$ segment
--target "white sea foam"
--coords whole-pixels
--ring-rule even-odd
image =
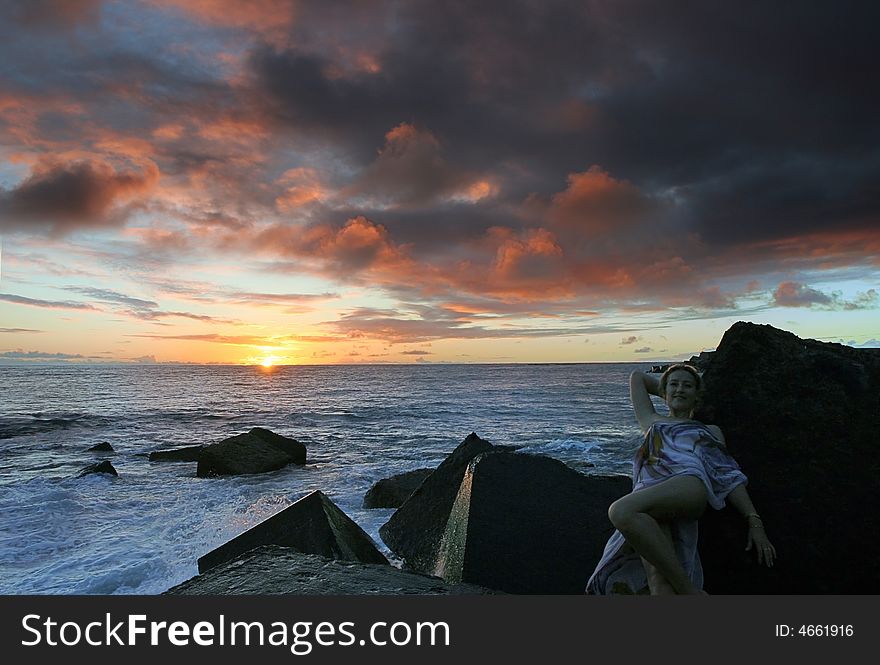
[[[363,495],[376,480],[416,468],[437,466],[472,430],[495,444],[522,446],[521,452],[553,456],[585,472],[621,472],[628,464],[627,439],[635,428],[624,398],[629,366],[510,366],[281,368],[271,377],[249,368],[169,367],[122,367],[2,368],[0,403],[14,418],[0,442],[0,594],[156,594],[197,574],[196,559],[312,491],[321,490],[364,529],[388,556],[378,532],[394,511],[363,509]],[[232,478],[196,479],[194,462],[149,462],[145,454],[155,449],[218,441],[256,425],[296,438],[307,446],[309,463],[265,474]],[[100,475],[76,476],[83,467],[103,459],[111,460],[120,477]],[[55,428],[46,425],[47,415],[80,414]],[[116,453],[88,453],[85,449],[101,441],[111,442]]]

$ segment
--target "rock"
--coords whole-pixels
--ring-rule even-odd
[[[200,445],[199,445],[154,451],[149,453],[149,461],[185,461],[189,462],[198,461],[202,450],[206,446]]]
[[[880,430],[880,349],[859,349],[807,339],[769,326],[739,322],[732,326],[724,335],[704,376],[705,388],[702,405],[695,417],[723,428],[730,451],[749,478],[749,491],[780,557],[772,569],[757,566],[753,552],[744,552],[747,529],[736,510],[707,511],[700,523],[700,547],[705,576],[705,589],[711,594],[871,594],[880,593],[880,571],[875,553],[880,549],[880,514],[876,509],[878,468],[877,435]]]
[[[173,587],[164,593],[174,595],[219,595],[240,594],[255,595],[278,594],[314,595],[452,595],[497,593],[490,590],[467,584],[449,584],[438,578],[403,571],[388,565],[333,560],[311,554],[304,554],[294,549],[270,545],[258,547],[191,579]]]
[[[647,371],[650,373],[662,373],[666,371],[670,365],[666,364],[664,365],[653,365],[650,370]]]
[[[364,497],[363,507],[368,509],[379,508],[399,508],[403,503],[434,470],[433,468],[423,468],[395,475],[378,481],[367,492]]]
[[[364,531],[320,491],[314,491],[252,528],[198,559],[199,572],[204,572],[258,546],[270,544],[293,548],[304,553],[315,554],[329,558],[387,565],[388,561]]]
[[[460,484],[468,464],[475,456],[494,448],[489,442],[472,432],[423,482],[379,530],[380,536],[391,551],[405,559],[408,567],[431,575],[435,569],[438,550]]]
[[[248,432],[228,438],[218,443],[204,446],[198,458],[197,477],[205,477],[219,475],[234,475],[259,473],[277,470],[291,463],[306,464],[306,448],[296,440],[279,435],[263,428],[255,427]]]
[[[631,491],[631,480],[624,476],[586,476],[575,471],[562,462],[548,457],[504,452],[491,452],[479,455],[469,465],[461,484],[442,539],[434,573],[449,582],[466,582],[517,594],[581,594],[613,530],[607,515],[608,507],[613,501]]]
[[[101,462],[89,465],[83,469],[78,473],[78,477],[96,473],[109,474],[114,476],[118,476],[118,473],[111,463],[105,460]]]
[[[715,352],[713,351],[703,351],[698,355],[692,356],[688,362],[701,372],[705,372],[708,368],[711,362]]]
[[[102,442],[87,449],[87,452],[115,452],[111,444],[107,442]]]

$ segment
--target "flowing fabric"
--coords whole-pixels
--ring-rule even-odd
[[[697,421],[658,421],[653,422],[633,459],[633,492],[655,485],[671,477],[691,475],[700,478],[706,487],[708,504],[718,511],[724,507],[726,497],[736,486],[747,483],[747,479],[720,439],[705,425]],[[590,594],[632,594],[645,592],[647,588],[647,576],[640,557],[626,542],[622,534],[616,529],[606,546],[602,557],[587,584],[586,592]],[[676,553],[691,581],[700,589],[703,584],[703,573],[697,549],[698,533],[697,521],[680,519],[670,524]]]

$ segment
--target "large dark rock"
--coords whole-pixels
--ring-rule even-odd
[[[78,474],[79,477],[91,474],[96,474],[96,473],[112,475],[113,476],[119,476],[117,471],[110,462],[105,460],[101,462],[89,465],[81,470]]]
[[[224,475],[252,474],[277,470],[291,463],[306,464],[306,448],[296,440],[276,434],[264,428],[254,427],[249,432],[228,438],[218,443],[205,446],[198,457],[197,477]]]
[[[115,452],[112,446],[109,442],[101,442],[87,449],[87,452]]]
[[[472,432],[423,482],[379,530],[380,536],[391,551],[404,559],[408,567],[431,575],[435,568],[439,546],[460,484],[468,464],[474,457],[493,448],[492,444]]]
[[[466,582],[519,594],[581,594],[613,529],[607,515],[608,505],[632,490],[631,480],[624,476],[585,476],[560,461],[547,457],[504,452],[490,452],[479,456],[470,463],[461,484],[443,536],[434,573],[449,582]]]
[[[245,552],[261,545],[273,544],[293,548],[301,552],[315,554],[329,558],[380,564],[388,564],[387,560],[364,531],[320,491],[314,491],[288,507],[200,558],[198,562],[199,571],[204,572]]]
[[[192,462],[200,460],[201,451],[206,447],[202,445],[196,445],[177,448],[154,451],[149,453],[149,461],[183,461]]]
[[[725,333],[705,374],[705,393],[698,419],[721,426],[730,450],[750,480],[748,488],[779,556],[772,570],[756,565],[753,552],[745,552],[746,526],[735,510],[708,511],[702,520],[700,545],[707,592],[723,594],[875,594],[880,592],[880,513],[876,508],[880,458],[877,454],[877,438],[880,427],[880,349],[859,349],[802,338],[772,327],[739,322]]]
[[[311,554],[305,554],[291,548],[267,545],[253,549],[229,561],[169,589],[164,593],[176,595],[218,595],[239,594],[254,595],[277,594],[314,595],[441,595],[489,594],[497,592],[472,585],[462,584],[449,584],[438,578],[400,570],[388,565],[333,560]]]
[[[364,497],[363,507],[368,509],[379,508],[399,508],[434,470],[433,468],[423,468],[402,473],[377,481],[367,492]]]

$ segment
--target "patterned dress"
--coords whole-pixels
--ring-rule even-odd
[[[724,508],[726,496],[738,485],[747,483],[747,479],[722,443],[707,426],[697,421],[668,421],[658,420],[651,425],[633,460],[633,491],[635,492],[676,476],[694,476],[703,481],[707,491],[707,502],[715,509]],[[647,588],[647,577],[640,557],[626,542],[622,534],[616,529],[606,545],[602,558],[587,584],[586,592],[590,594],[643,593]],[[671,523],[673,541],[677,555],[693,583],[700,589],[703,584],[703,573],[697,549],[698,534],[697,521],[680,519]]]

